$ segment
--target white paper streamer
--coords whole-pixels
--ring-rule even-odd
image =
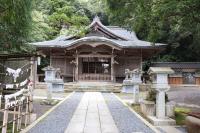
[[[20,87],[21,86],[27,85],[26,84],[28,81],[28,79],[24,80],[24,81],[20,83]]]
[[[14,79],[14,81],[15,83],[17,78],[18,78],[21,71],[21,68],[19,68],[16,70],[9,68],[6,69],[6,71],[10,74],[8,75],[13,75]]]
[[[6,89],[9,88],[14,88],[14,85],[12,84],[6,84]]]

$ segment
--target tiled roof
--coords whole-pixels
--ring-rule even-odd
[[[94,28],[94,31],[96,27],[100,28],[106,34],[110,35],[112,39],[105,37],[96,36],[91,36],[85,37],[78,39],[74,39],[74,37],[72,36],[63,36],[65,35],[60,36],[53,40],[40,42],[30,43],[38,47],[65,47],[63,48],[69,47],[76,44],[84,41],[85,42],[95,41],[100,42],[107,42],[122,48],[152,48],[156,47],[165,46],[166,44],[157,43],[153,43],[145,41],[139,40],[136,35],[135,32],[131,31],[115,26],[105,26],[103,25],[98,17],[95,17],[93,21],[89,26],[89,28]]]
[[[79,39],[73,40],[66,40],[65,38],[61,37],[54,39],[56,40],[45,41],[41,42],[33,43],[32,44],[38,47],[58,47],[65,48],[71,46],[80,42],[90,42],[94,41],[99,42],[105,42],[110,43],[119,47],[124,48],[137,48],[153,47],[152,44],[152,43],[144,41],[139,40],[127,41],[118,40],[110,39],[103,37],[94,36],[90,36],[88,37],[84,37]],[[156,43],[155,45],[154,43],[154,47],[159,46],[165,46],[165,44]]]
[[[192,69],[200,69],[200,62],[153,62],[151,66],[154,67],[170,67],[174,69],[189,69],[187,68]]]
[[[138,39],[134,31],[129,31],[123,28],[121,28],[117,26],[107,26],[110,30],[118,35],[122,36],[128,39],[129,40],[138,40]]]

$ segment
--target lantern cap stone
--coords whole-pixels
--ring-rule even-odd
[[[174,73],[174,69],[173,71],[170,67],[150,67],[148,71],[149,74],[173,74]]]
[[[136,69],[135,69],[131,72],[134,73],[142,73],[144,72],[140,69],[138,68]]]
[[[44,68],[41,70],[46,71],[59,71],[61,69],[59,68],[55,68],[51,66],[48,66]]]

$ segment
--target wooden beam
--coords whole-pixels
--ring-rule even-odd
[[[94,48],[96,48],[98,46],[105,45],[118,50],[122,50],[122,48],[118,46],[115,46],[113,43],[115,42],[102,42],[97,40],[97,42],[89,41],[81,43],[78,43],[71,46],[65,49],[70,50],[75,49],[79,47],[79,46],[86,45],[90,46]]]
[[[91,54],[89,55],[79,55],[79,57],[104,57],[107,58],[105,57],[111,58],[113,56],[111,55],[105,55],[95,54]]]

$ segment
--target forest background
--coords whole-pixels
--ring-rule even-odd
[[[13,0],[0,0],[0,53],[3,54],[29,52],[33,52],[36,50],[28,44],[34,42],[54,39],[59,36],[73,34],[79,36],[83,36],[87,29],[86,27],[96,15],[99,16],[103,24],[119,26],[131,31],[135,31],[139,39],[154,42],[166,43],[168,45],[165,51],[150,59],[152,61],[162,61],[183,62],[200,61],[200,4],[199,0],[123,0]]]

